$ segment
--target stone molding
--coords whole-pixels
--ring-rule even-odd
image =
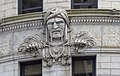
[[[40,20],[27,21],[15,23],[9,24],[4,24],[2,25],[1,23],[0,32],[2,32],[14,30],[25,28],[36,27],[41,27],[43,24],[43,20],[38,19]],[[82,17],[78,16],[80,17],[71,17],[70,22],[71,23],[87,23],[85,22],[90,23],[94,23],[92,22],[97,23],[102,23],[100,22],[105,23],[120,23],[120,18],[108,17],[93,17],[85,16],[87,17]]]
[[[120,10],[114,10],[116,9],[112,10],[98,9],[91,9],[87,10],[89,9],[84,10],[86,9],[83,9],[79,10],[67,10],[68,15],[69,17],[70,23],[77,22],[84,23],[88,22],[93,23],[93,22],[98,23],[120,23]],[[14,30],[29,27],[34,27],[38,26],[39,27],[43,25],[43,20],[45,12],[41,12],[39,13],[35,13],[25,14],[17,16],[10,17],[6,18],[4,18],[1,20],[0,21],[0,32],[2,32]]]

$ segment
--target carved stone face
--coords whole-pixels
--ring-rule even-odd
[[[47,27],[49,35],[50,38],[54,38],[54,39],[63,37],[64,36],[65,28],[66,25],[64,19],[63,19],[59,17],[55,17],[50,19],[47,21]]]

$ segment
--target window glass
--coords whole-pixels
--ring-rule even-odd
[[[42,65],[41,60],[37,60],[39,61],[31,61],[33,62],[29,61],[31,62],[25,62],[21,63],[20,67],[21,65],[21,76],[42,76]]]
[[[25,76],[40,76],[41,74],[41,64],[33,64],[31,65],[26,65],[25,68]]]
[[[73,76],[95,76],[96,68],[95,64],[96,66],[95,57],[91,58],[84,57],[84,58],[79,57],[77,58],[73,58],[73,66],[72,64],[73,70]]]
[[[92,76],[92,71],[93,73],[92,67],[93,65],[91,60],[84,60],[82,61],[75,61],[75,65],[74,70],[75,71],[74,74],[77,75],[81,75],[88,76],[86,75],[91,76]]]
[[[76,9],[85,8],[97,8],[97,0],[73,0],[71,1],[72,5],[72,9]]]
[[[40,0],[22,0],[22,9],[32,8],[36,7],[40,7],[42,5],[42,1]]]
[[[39,12],[43,10],[43,0],[19,0],[18,6],[20,6],[18,8],[19,12],[18,10],[19,14],[31,13],[34,12]]]

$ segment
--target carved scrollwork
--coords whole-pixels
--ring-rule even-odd
[[[87,47],[91,47],[95,45],[96,43],[95,44],[95,39],[87,34],[89,33],[84,31],[83,31],[79,31],[81,32],[76,33],[74,37],[73,36],[73,40],[72,43],[73,41],[74,50],[76,50],[78,52],[84,52],[84,51]]]

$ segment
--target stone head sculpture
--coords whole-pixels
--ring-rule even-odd
[[[49,43],[59,43],[57,44],[61,43],[60,44],[64,42],[67,38],[67,30],[69,27],[69,22],[67,14],[65,10],[60,8],[54,8],[52,9],[46,12],[48,13],[45,14],[44,21],[46,33],[46,41]]]

